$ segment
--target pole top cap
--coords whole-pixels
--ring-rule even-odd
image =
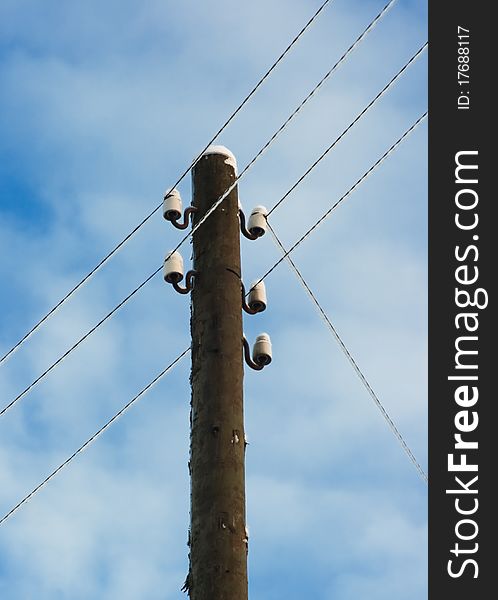
[[[237,162],[235,157],[233,153],[228,149],[224,146],[220,145],[212,145],[207,148],[203,153],[202,157],[203,156],[214,154],[218,154],[226,157],[225,163],[233,167],[237,174]]]

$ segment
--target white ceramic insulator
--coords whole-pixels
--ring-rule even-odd
[[[266,233],[267,227],[266,215],[268,214],[267,209],[263,206],[256,206],[252,211],[249,219],[248,226],[248,231],[252,234],[258,237],[262,236]]]
[[[256,364],[265,366],[271,363],[272,357],[272,349],[270,337],[267,333],[263,333],[258,335],[254,344],[252,356],[253,360]]]
[[[263,281],[256,281],[252,283],[250,291],[248,298],[248,306],[253,310],[257,310],[258,312],[262,312],[266,309],[267,305],[267,298],[265,285]]]
[[[182,202],[180,194],[178,190],[174,189],[166,192],[163,202],[163,216],[166,220],[171,221],[175,221],[181,218],[183,212],[182,207]]]
[[[179,282],[183,279],[184,273],[184,266],[183,259],[180,253],[177,251],[170,254],[172,255],[167,255],[164,262],[163,273],[164,280],[169,283]]]

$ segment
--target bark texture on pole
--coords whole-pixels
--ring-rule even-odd
[[[191,319],[192,349],[191,448],[190,462],[191,484],[191,523],[189,535],[190,565],[186,586],[191,600],[247,600],[247,543],[245,523],[245,452],[243,414],[243,381],[240,243],[237,188],[236,187],[193,236],[193,267],[198,274],[192,294]],[[223,154],[205,154],[193,168],[193,205],[199,209],[195,214],[195,224],[236,179],[234,163]]]

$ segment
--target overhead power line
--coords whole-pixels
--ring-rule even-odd
[[[306,103],[318,90],[323,84],[383,16],[396,0],[390,0],[367,27],[350,46],[339,59],[270,138],[236,178],[231,186],[220,196],[206,213],[190,231],[182,237],[175,247],[168,255],[169,257],[180,248],[205,222],[236,186],[243,176],[254,164],[303,107]],[[4,414],[29,392],[49,373],[85,340],[110,318],[156,275],[161,270],[162,265],[153,272],[127,296],[50,366],[2,409],[0,411],[0,417]],[[423,47],[405,66],[354,121],[353,125],[401,74],[415,59],[423,49]],[[331,146],[318,161],[319,162],[332,148]],[[340,137],[353,126],[351,124]]]
[[[0,416],[2,416],[37,385],[40,381],[66,358],[82,343],[104,323],[109,319],[140,290],[163,268],[161,266],[152,273],[117,305],[89,330],[53,363],[31,382],[27,387],[0,410]]]
[[[426,42],[391,79],[383,88],[343,131],[316,160],[308,169],[272,208],[268,213],[268,218],[285,200],[294,190],[340,141],[364,115],[388,90],[407,69],[413,63],[417,60],[427,47],[428,43]]]
[[[106,263],[142,228],[160,208],[162,204],[159,204],[149,213],[106,255],[72,288],[27,332],[23,336],[23,337],[0,358],[0,364],[10,356],[49,318]],[[325,0],[313,15],[266,72],[260,79],[221,127],[218,130],[209,141],[204,148],[181,175],[171,188],[176,188],[190,171],[194,165],[204,153],[216,140],[242,109],[248,102],[308,29],[318,17],[324,9],[332,0]]]
[[[73,460],[77,455],[81,453],[134,404],[138,400],[157,383],[161,378],[178,364],[185,355],[189,352],[190,348],[187,348],[179,355],[150,382],[110,419],[95,433],[89,438],[85,442],[28,494],[4,515],[0,520],[1,525],[38,492],[57,474]]]
[[[256,285],[268,277],[281,262],[286,259],[316,306],[325,322],[353,367],[355,371],[375,403],[404,450],[424,481],[428,482],[428,477],[391,418],[366,378],[309,286],[292,259],[290,255],[331,213],[343,201],[401,144],[403,140],[409,136],[427,116],[426,111],[401,136],[349,189],[321,218],[287,251],[269,222],[268,227],[283,255],[252,287]],[[283,196],[268,213],[268,217],[311,172],[343,136],[344,131]],[[406,68],[410,63],[414,61],[427,46],[425,43],[421,48],[376,97],[360,114],[345,131],[346,133],[351,127],[385,91]],[[247,297],[251,290],[246,293]]]
[[[143,389],[115,415],[77,450],[7,513],[0,520],[0,525],[16,511],[44,486],[51,479],[89,445],[93,441],[99,436],[120,416],[137,400],[147,391],[169,370],[183,358],[183,357],[191,348],[187,348],[164,370]],[[399,139],[377,160],[321,218],[288,250],[286,250],[283,256],[273,265],[257,283],[261,282],[268,277],[271,272],[300,245],[323,220],[367,178],[401,143],[427,116],[426,111]]]
[[[280,134],[313,96],[361,42],[397,0],[390,0],[350,46],[328,72],[322,78],[297,107],[282,124],[236,178],[233,183],[212,206],[191,230],[188,234],[186,234],[170,254],[178,250],[183,243],[198,230],[198,229],[219,206],[236,186],[245,173],[251,168],[260,157],[271,145]]]
[[[385,161],[388,156],[394,152],[404,139],[408,137],[427,116],[427,110],[402,135],[345,193],[312,225],[285,253],[259,280],[255,282],[251,289],[270,275],[286,258],[290,254],[322,223],[345,199],[351,195],[356,188],[370,176],[375,169]]]
[[[270,223],[268,223],[268,227],[277,246],[286,257],[287,262],[296,275],[317,309],[322,319],[338,343],[342,351],[352,366],[357,375],[381,413],[391,430],[419,474],[426,483],[428,482],[428,477],[400,432],[381,401],[357,363],[325,311],[293,260],[286,250]]]

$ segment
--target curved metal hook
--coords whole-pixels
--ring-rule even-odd
[[[245,312],[251,315],[257,314],[257,313],[261,311],[252,309],[247,303],[246,300],[246,296],[245,287],[243,283],[241,281],[242,308]]]
[[[186,273],[185,279],[185,288],[183,288],[176,282],[172,282],[172,286],[178,293],[183,294],[187,294],[192,291],[194,285],[194,281],[198,274],[195,270],[191,270]]]
[[[253,240],[259,239],[258,238],[258,236],[254,235],[247,230],[246,225],[246,220],[244,212],[239,208],[240,229],[242,234],[248,239]]]
[[[244,335],[242,342],[243,340],[243,344],[244,356],[246,364],[251,368],[258,371],[263,369],[265,365],[260,365],[254,362],[251,357],[250,352],[249,344],[247,340]]]
[[[168,219],[172,224],[172,225],[178,229],[184,230],[188,227],[190,222],[190,218],[192,214],[198,211],[198,207],[190,206],[185,209],[183,217],[184,217],[183,224],[177,220]]]

